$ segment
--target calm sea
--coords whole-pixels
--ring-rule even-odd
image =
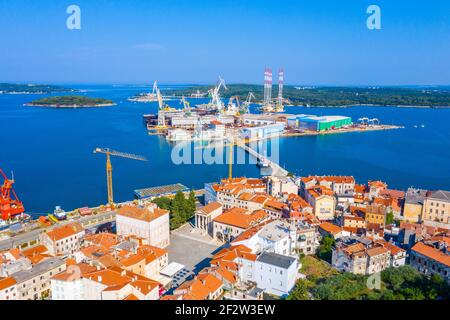
[[[0,153],[0,167],[9,175],[13,169],[16,182],[15,189],[30,213],[47,213],[57,205],[70,209],[88,205],[97,205],[106,201],[105,156],[91,152],[97,147],[105,147],[146,156],[150,161],[144,162],[113,157],[114,200],[121,201],[132,199],[134,189],[180,182],[189,187],[195,188],[202,187],[205,182],[215,181],[228,175],[228,165],[174,165],[171,160],[172,146],[161,137],[148,135],[141,115],[156,112],[157,104],[132,103],[125,100],[131,96],[144,91],[150,91],[152,87],[124,86],[75,86],[86,91],[83,95],[113,99],[118,105],[113,107],[82,109],[59,109],[23,107],[24,103],[49,95],[0,95],[0,126],[2,135]],[[280,142],[280,164],[297,175],[321,174],[354,175],[360,183],[372,178],[386,181],[390,187],[404,189],[411,186],[433,189],[450,189],[450,109],[426,109],[379,107],[327,108],[311,108],[289,107],[287,113],[303,113],[321,115],[348,115],[356,119],[365,116],[379,119],[382,123],[404,125],[406,129],[360,133],[351,133],[311,137],[283,138]],[[260,171],[253,165],[234,165],[234,176],[258,176]],[[179,101],[167,101],[172,106],[181,108]],[[191,104],[205,101],[192,99]]]

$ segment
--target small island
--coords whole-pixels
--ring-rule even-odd
[[[112,106],[116,104],[113,101],[101,98],[93,98],[82,96],[54,96],[33,101],[29,103],[25,104],[25,106],[49,107],[58,108],[78,108],[101,107]]]

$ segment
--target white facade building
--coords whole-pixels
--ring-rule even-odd
[[[269,252],[264,252],[257,257],[255,264],[255,281],[258,287],[262,289],[267,293],[282,297],[286,297],[295,285],[298,272],[298,257],[290,257]]]
[[[170,243],[169,211],[158,208],[155,204],[151,204],[144,207],[124,206],[119,209],[116,216],[116,222],[117,234],[120,236],[125,236],[134,235],[145,239],[149,245],[155,246],[161,248],[167,247]]]

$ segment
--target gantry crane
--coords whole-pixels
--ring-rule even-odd
[[[21,214],[25,211],[24,207],[22,203],[17,196],[13,188],[14,178],[9,179],[4,172],[0,168],[0,176],[3,177],[4,183],[3,181],[3,186],[0,186],[0,218],[5,221],[17,215]]]
[[[112,170],[112,166],[110,156],[114,156],[131,159],[142,161],[148,161],[146,158],[138,155],[127,153],[117,151],[106,148],[96,148],[92,153],[101,153],[106,155],[106,169],[107,183],[108,203],[112,206],[114,205],[113,194],[113,187]]]

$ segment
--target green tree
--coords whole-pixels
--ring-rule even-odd
[[[292,292],[291,292],[287,298],[287,300],[309,300],[309,296],[307,280],[303,279],[299,279],[301,280],[298,280]]]
[[[392,211],[388,213],[387,212],[386,219],[386,224],[389,225],[393,223],[394,223],[394,215]]]
[[[197,199],[196,198],[195,193],[192,189],[189,194],[189,196],[187,200],[187,211],[189,214],[189,218],[193,216],[195,212],[196,208],[196,203]]]
[[[335,240],[332,236],[328,235],[326,235],[326,236],[322,238],[321,243],[319,249],[319,257],[324,260],[328,262],[331,262],[332,254],[332,249],[335,244]]]

